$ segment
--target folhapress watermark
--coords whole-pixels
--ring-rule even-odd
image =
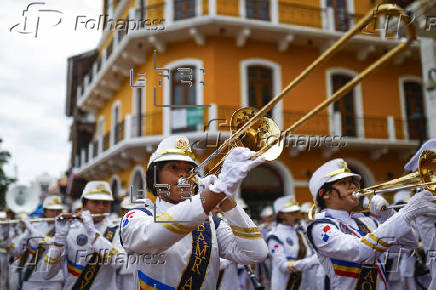
[[[75,20],[74,27],[72,27],[75,31],[82,30],[103,30],[120,31],[149,30],[165,30],[164,19],[129,19],[131,18],[121,19],[113,18],[108,15],[101,14],[97,17],[91,17],[83,15],[76,15]],[[65,26],[65,21],[63,21],[63,14],[60,10],[43,7],[47,4],[44,2],[32,2],[23,9],[21,14],[22,20],[9,28],[10,32],[17,32],[21,34],[27,34],[32,35],[37,38],[41,28],[45,28],[50,29],[61,26],[61,24]]]
[[[111,18],[107,15],[100,14],[98,18],[90,18],[84,15],[80,15],[76,16],[76,18],[74,30],[100,30],[123,31],[131,31],[143,29],[148,30],[164,30],[165,28],[164,24],[165,20],[163,19],[117,19]]]
[[[435,29],[436,31],[436,16],[427,16],[426,19],[425,30],[428,31],[432,31],[430,30]]]

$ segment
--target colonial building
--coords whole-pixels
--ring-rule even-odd
[[[162,138],[171,134],[184,134],[199,146],[194,146],[200,161],[213,152],[215,140],[229,137],[229,120],[235,110],[245,106],[262,107],[349,29],[366,13],[382,1],[332,0],[223,0],[127,1],[105,0],[104,11],[106,28],[95,51],[73,58],[69,70],[67,102],[86,117],[74,120],[71,133],[73,147],[71,163],[75,178],[69,181],[74,189],[74,180],[104,179],[111,183],[116,197],[133,186],[134,191],[145,188],[145,168],[151,153]],[[404,163],[435,126],[426,120],[425,98],[423,92],[420,42],[418,42],[384,67],[365,79],[342,99],[303,125],[290,138],[302,135],[324,140],[323,144],[309,148],[306,142],[289,142],[279,158],[253,170],[241,186],[239,195],[249,204],[255,217],[261,208],[281,195],[295,195],[298,202],[312,200],[307,185],[312,172],[325,161],[339,157],[345,158],[351,168],[362,175],[364,186],[402,176]],[[283,131],[400,41],[389,38],[379,22],[376,26],[355,36],[345,48],[316,70],[274,107],[269,114]],[[77,25],[88,25],[82,20]]]

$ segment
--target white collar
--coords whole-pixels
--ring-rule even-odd
[[[296,226],[295,224],[294,226],[282,224],[278,224],[277,227],[280,230],[285,230],[290,231],[288,230],[293,230],[297,227]]]
[[[156,202],[156,210],[157,214],[161,214],[160,213],[165,211],[174,206],[175,204],[168,202],[165,201],[161,198],[157,197]]]
[[[338,219],[343,221],[347,221],[351,219],[352,218],[350,213],[344,210],[340,210],[328,208],[323,210],[324,213],[327,218],[330,216],[330,217]]]

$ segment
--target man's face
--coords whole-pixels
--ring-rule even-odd
[[[297,221],[299,216],[299,212],[296,212],[286,213],[281,212],[280,211],[279,216],[283,221],[284,224],[291,225],[291,226],[295,225]]]
[[[183,177],[184,178],[188,177],[191,171],[194,167],[191,163],[183,161],[168,161],[163,167],[158,174],[158,179],[160,184],[170,185],[169,194],[165,193],[165,189],[156,188],[160,197],[165,201],[170,202],[176,204],[185,201],[190,195],[187,191],[193,191],[192,186],[193,184],[191,180],[188,180],[188,182],[191,187],[179,187],[178,182],[179,178]],[[183,190],[188,193],[182,193]],[[193,195],[193,192],[190,194]]]
[[[88,200],[84,208],[85,210],[89,210],[91,214],[109,213],[111,206],[111,201],[101,200]],[[101,217],[97,217],[93,219],[95,224],[101,221],[106,217],[103,216]]]
[[[329,208],[351,211],[354,208],[359,205],[359,200],[353,197],[353,192],[359,189],[359,185],[354,182],[352,177],[348,177],[336,181],[332,186],[332,189],[327,191],[325,194],[329,196],[326,202]]]
[[[62,210],[58,209],[44,209],[43,212],[44,217],[47,218],[53,218],[57,216],[62,213]]]
[[[268,225],[272,223],[273,219],[273,218],[272,214],[271,216],[265,216],[261,217],[261,222],[265,224],[269,224]]]

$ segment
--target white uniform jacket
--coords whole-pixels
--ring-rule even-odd
[[[64,247],[50,246],[49,251],[45,256],[43,262],[48,269],[43,275],[46,280],[57,274],[63,267],[65,278],[65,284],[64,289],[71,289],[81,277],[82,271],[87,269],[86,265],[97,273],[89,289],[103,289],[108,290],[117,289],[116,284],[116,269],[120,267],[123,261],[117,258],[117,254],[122,250],[119,240],[118,225],[108,218],[95,225],[97,231],[99,231],[100,235],[93,244],[82,223],[76,221],[72,224],[68,233]],[[97,272],[95,268],[96,263],[88,263],[93,255],[93,253],[99,253],[100,257],[106,257]],[[89,279],[90,275],[82,275],[86,277],[80,281],[85,284]],[[103,236],[108,229],[111,229],[107,233],[107,238],[113,237],[112,243]],[[92,271],[86,273],[94,272]]]
[[[361,214],[350,215],[347,211],[327,209],[316,215],[316,219],[308,226],[308,235],[318,253],[319,260],[330,279],[331,289],[365,289],[370,286],[374,289],[386,289],[386,274],[383,263],[385,259],[381,257],[389,248],[390,252],[398,252],[401,247],[412,248],[417,247],[417,238],[410,226],[399,215],[395,215],[379,226],[375,219],[367,217]]]
[[[267,256],[267,247],[258,229],[246,213],[239,207],[234,208],[224,214],[226,221],[206,215],[198,194],[190,199],[175,205],[158,199],[156,203],[156,214],[146,209],[134,209],[130,211],[123,217],[121,229],[122,244],[128,253],[134,253],[143,257],[134,265],[138,267],[135,274],[138,281],[138,287],[144,289],[155,287],[159,289],[174,289],[178,287],[183,287],[195,289],[216,289],[220,266],[220,257],[244,264],[261,263]]]
[[[319,261],[309,246],[302,232],[297,231],[297,226],[278,224],[269,233],[267,238],[269,250],[272,257],[272,270],[271,289],[301,289],[315,289],[315,283],[316,265],[319,265]],[[295,273],[291,273],[291,268],[292,264],[299,271]],[[304,248],[300,249],[300,237]],[[298,256],[300,251],[304,254],[300,259]]]
[[[31,274],[26,280],[23,284],[24,288],[25,288],[26,281],[32,282],[33,281],[43,281],[46,283],[50,283],[45,279],[43,277],[43,270],[47,270],[43,264],[43,260],[44,256],[48,251],[49,245],[53,243],[54,229],[54,225],[50,225],[45,222],[42,222],[34,224],[35,229],[39,232],[39,236],[35,237],[28,237],[27,250],[30,254],[27,263],[29,263],[22,271],[24,276]],[[56,282],[64,282],[64,277],[62,271],[59,271],[56,275],[50,278],[49,281]],[[34,268],[32,272],[30,272],[32,264],[34,263],[36,254],[41,256]],[[42,248],[38,248],[39,243],[42,243]],[[50,237],[47,235],[51,234]]]

